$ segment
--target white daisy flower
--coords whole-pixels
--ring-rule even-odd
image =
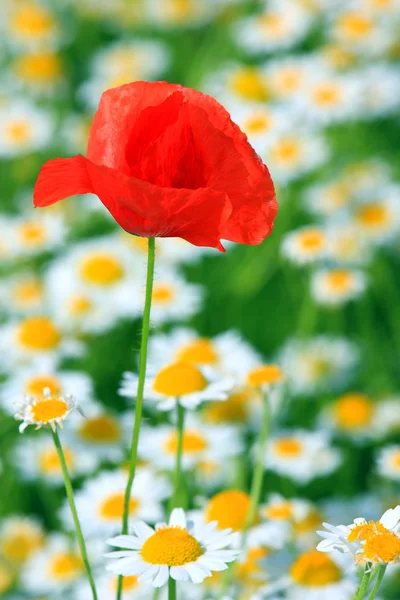
[[[386,564],[400,562],[400,537],[398,533],[400,529],[400,505],[385,512],[379,521],[367,521],[363,518],[356,518],[351,525],[334,526],[324,522],[325,530],[316,532],[324,539],[318,544],[317,549],[321,552],[329,552],[338,551],[344,553],[351,553],[356,563]]]
[[[84,534],[90,538],[102,535],[111,535],[120,531],[122,522],[125,490],[128,474],[122,470],[113,472],[104,472],[86,482],[82,488],[75,494],[75,500],[78,513],[80,517]],[[130,499],[129,510],[129,525],[133,528],[133,523],[138,519],[144,519],[153,523],[157,522],[163,515],[162,501],[168,498],[171,490],[167,479],[146,468],[140,468],[137,472],[134,482]],[[69,529],[73,529],[74,525],[68,504],[66,502],[61,512],[62,520]]]
[[[279,101],[290,101],[302,91],[306,89],[314,71],[315,67],[314,62],[307,58],[300,56],[287,56],[282,58],[276,58],[269,61],[265,67],[265,75],[268,87],[271,92],[273,97]]]
[[[361,90],[362,105],[361,106],[362,110],[361,115],[368,118],[378,117],[392,114],[398,111],[400,103],[399,97],[400,93],[400,75],[398,67],[383,63],[378,64],[374,64],[364,68],[355,76],[358,77]]]
[[[207,467],[211,472],[213,466],[217,466],[225,461],[225,465],[228,466],[228,459],[238,455],[242,450],[243,445],[237,429],[226,425],[212,425],[202,423],[199,419],[190,413],[186,420],[183,434],[182,465],[184,469],[196,469],[207,471]],[[155,428],[146,428],[141,436],[139,444],[139,454],[143,459],[152,463],[163,469],[170,469],[175,465],[177,446],[177,435],[175,427],[168,425],[160,425]]]
[[[372,258],[372,246],[369,241],[360,236],[358,226],[354,223],[340,220],[329,225],[327,229],[327,258],[337,263],[352,266],[368,264]]]
[[[287,376],[289,388],[294,395],[303,395],[312,394],[325,389],[336,389],[344,385],[351,377],[357,364],[359,355],[357,348],[350,342],[343,338],[319,336],[305,340],[289,340],[281,351],[279,363]]]
[[[128,576],[123,578],[122,600],[132,600],[132,596],[137,600],[149,600],[152,594],[152,587],[148,584],[139,582],[137,576]],[[97,574],[96,579],[96,588],[98,600],[115,600],[118,582],[118,576],[109,574]],[[74,600],[88,600],[91,595],[91,589],[89,583],[85,580],[83,580],[74,587]]]
[[[77,548],[71,542],[70,538],[61,534],[52,534],[47,538],[45,547],[34,553],[23,569],[21,576],[21,580],[22,588],[30,594],[53,594],[68,588],[84,576],[84,565]]]
[[[334,19],[329,30],[330,36],[344,47],[349,49],[364,56],[378,55],[386,50],[394,43],[396,34],[395,28],[390,27],[390,22],[379,18],[364,7],[357,6],[357,2],[351,1],[343,4],[343,9]]]
[[[351,392],[343,395],[338,398],[332,403],[323,409],[321,416],[321,425],[326,428],[335,430],[343,435],[349,435],[353,440],[362,439],[374,435],[374,428],[377,404],[367,395],[357,392]]]
[[[3,104],[0,105],[0,155],[4,158],[12,158],[16,156],[40,150],[47,146],[51,141],[54,125],[54,120],[49,112],[36,107],[26,101],[21,101],[15,100],[11,105]]]
[[[57,451],[53,441],[50,436],[34,436],[20,441],[16,447],[15,452],[15,464],[18,471],[24,481],[42,481],[52,486],[64,486],[64,479]],[[63,439],[62,443],[64,456],[66,461],[70,477],[73,478],[92,474],[99,464],[99,459],[92,453],[79,451]]]
[[[168,524],[158,524],[155,530],[142,522],[137,522],[133,527],[135,535],[121,536],[108,540],[109,545],[126,549],[108,554],[109,557],[114,559],[107,568],[112,573],[124,575],[139,575],[139,581],[150,581],[154,587],[161,587],[167,583],[169,577],[179,581],[191,581],[198,584],[203,582],[206,577],[210,577],[213,571],[221,571],[227,569],[227,563],[232,562],[239,554],[237,550],[228,549],[234,542],[235,536],[230,530],[216,531],[216,523],[211,523],[205,526],[194,526],[187,520],[183,509],[178,508],[173,510]]]
[[[292,231],[286,234],[281,245],[281,253],[292,262],[299,265],[304,265],[316,262],[326,257],[327,253],[327,237],[323,228],[319,226],[306,226],[296,230]]]
[[[144,398],[156,404],[158,410],[168,411],[175,409],[178,399],[182,407],[193,410],[203,403],[209,401],[222,401],[226,399],[229,391],[233,388],[233,381],[227,378],[215,377],[212,371],[203,370],[188,362],[178,361],[161,368],[154,376],[147,376],[144,385]],[[121,387],[119,391],[120,395],[132,399],[136,397],[139,379],[137,375],[129,372],[124,374]]]
[[[400,428],[400,396],[393,396],[382,400],[376,404],[375,413],[375,422],[374,427],[378,436],[383,437],[391,435],[398,435]]]
[[[21,368],[11,373],[9,378],[0,387],[0,400],[2,409],[11,414],[15,414],[15,406],[20,400],[21,394],[35,398],[43,398],[44,390],[48,389],[53,396],[71,393],[75,398],[79,399],[79,403],[85,407],[85,413],[93,393],[93,386],[90,377],[85,373],[77,371],[57,371],[54,361],[40,360],[25,368]]]
[[[55,363],[62,358],[68,356],[81,356],[85,350],[82,343],[71,337],[65,336],[58,322],[48,316],[35,314],[16,321],[10,321],[0,327],[0,350],[2,358],[0,362],[4,368],[12,368],[18,365],[33,363],[38,360],[46,359]]]
[[[113,326],[118,318],[138,316],[141,312],[141,288],[144,263],[140,257],[122,244],[117,236],[113,235],[78,243],[66,254],[54,261],[46,275],[47,294],[52,304],[52,309],[65,326],[76,327],[85,331],[103,331]]]
[[[302,430],[283,431],[269,439],[265,457],[265,467],[282,475],[293,479],[301,484],[306,484],[316,478],[328,475],[337,469],[341,461],[340,451],[330,446],[328,436],[322,432],[313,432]]]
[[[285,597],[289,600],[348,600],[352,598],[358,587],[358,582],[354,575],[349,573],[340,557],[332,557],[322,554],[313,548],[298,555],[289,568],[289,575],[262,589],[269,598],[271,593],[285,590]]]
[[[196,0],[186,0],[183,4],[181,0],[164,0],[161,6],[158,0],[148,0],[145,4],[145,16],[152,26],[158,26],[161,28],[174,28],[197,27],[211,20],[216,14],[219,8],[219,3],[212,0],[205,0],[200,3]]]
[[[53,51],[39,49],[32,53],[31,52],[14,56],[8,68],[9,76],[9,84],[12,89],[18,92],[26,92],[38,97],[50,96],[57,91],[60,93],[67,91],[63,62],[60,56]]]
[[[186,282],[176,271],[163,269],[161,273],[154,279],[152,294],[151,319],[153,323],[159,324],[173,320],[177,320],[182,321],[194,315],[200,310],[204,295],[203,287],[199,285]],[[144,289],[142,301],[144,301]]]
[[[30,50],[34,50],[40,47],[42,48],[58,46],[62,39],[61,31],[54,12],[50,10],[48,5],[42,2],[35,0],[24,0],[21,2],[9,2],[7,4],[1,29],[4,29],[5,41],[15,48]]]
[[[330,217],[338,213],[351,202],[353,191],[348,182],[338,177],[337,179],[321,184],[315,184],[307,188],[305,195],[305,204],[307,209],[313,214],[320,217]]]
[[[356,271],[340,267],[338,268],[322,269],[317,271],[312,275],[311,282],[311,295],[317,303],[330,306],[340,306],[347,302],[358,298],[365,292],[367,285],[366,275],[361,271]]]
[[[177,328],[166,334],[156,334],[151,337],[149,343],[149,363],[153,369],[157,369],[175,361],[187,362],[201,368],[209,368],[225,377],[233,378],[239,382],[243,380],[249,371],[262,363],[262,357],[235,331],[228,331],[211,338],[202,337],[193,330],[182,328]]]
[[[41,278],[33,272],[25,272],[16,274],[4,279],[0,286],[0,307],[11,316],[20,315],[28,315],[36,312],[40,312],[44,310],[45,295],[43,283]]]
[[[269,140],[274,138],[283,129],[287,126],[287,114],[282,108],[271,105],[264,106],[258,103],[247,103],[241,102],[230,110],[232,119],[247,136],[250,143],[258,153],[262,152]]]
[[[125,451],[131,436],[132,424],[135,417],[130,413],[122,418],[119,414],[105,407],[101,404],[93,401],[88,404],[81,403],[84,407],[84,418],[71,418],[68,429],[65,433],[66,439],[77,452],[88,453],[96,457],[98,461],[104,461],[114,463],[121,462],[125,456]]]
[[[31,256],[46,252],[52,252],[61,246],[65,241],[66,230],[63,216],[50,211],[49,213],[36,211],[35,213],[29,213],[14,220],[16,253],[19,256]]]
[[[362,91],[358,81],[347,75],[339,75],[332,73],[323,71],[314,75],[308,83],[307,88],[303,88],[294,100],[294,108],[298,110],[303,119],[311,125],[317,124],[325,126],[333,123],[346,121],[352,119],[357,118],[360,112],[362,95]]]
[[[43,546],[45,540],[45,536],[43,528],[37,520],[31,517],[25,516],[13,515],[7,517],[0,522],[0,554],[11,564],[19,566],[23,565],[33,554]]]
[[[359,236],[368,242],[378,245],[384,245],[392,242],[395,237],[399,235],[400,229],[400,186],[396,184],[389,184],[378,191],[373,193],[373,196],[365,196],[356,203],[352,209],[350,219],[358,228]]]
[[[381,477],[390,479],[394,481],[400,481],[400,445],[391,444],[379,450],[377,458],[377,472]]]
[[[284,132],[276,135],[274,139],[270,140],[260,155],[263,160],[268,164],[271,174],[277,183],[284,184],[298,178],[322,165],[328,160],[330,153],[327,143],[320,133],[312,130],[292,130],[289,132]]]
[[[244,102],[259,103],[265,103],[269,98],[268,83],[266,75],[261,67],[244,65],[241,63],[230,63],[223,68],[209,76],[205,82],[203,87],[206,92],[214,96],[230,110],[239,104]]]
[[[143,40],[113,42],[109,47],[103,47],[94,57],[92,67],[92,76],[90,80],[84,83],[79,91],[81,97],[88,107],[97,108],[97,100],[104,90],[137,80],[156,80],[169,64],[169,54],[168,47],[163,42],[149,39]]]
[[[306,6],[293,0],[274,0],[265,3],[263,12],[259,14],[245,18],[237,23],[236,30],[236,38],[239,44],[246,50],[252,53],[269,52],[288,48],[295,45],[306,36],[312,23],[312,13],[307,10]]]
[[[57,426],[62,428],[65,420],[77,406],[75,401],[72,396],[52,395],[50,390],[46,388],[42,397],[38,397],[26,396],[24,401],[20,406],[18,411],[15,415],[15,419],[23,421],[18,429],[22,433],[30,425],[36,425],[36,429],[49,425],[56,432]]]

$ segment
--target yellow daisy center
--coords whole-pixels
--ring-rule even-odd
[[[17,143],[23,143],[29,140],[31,133],[31,127],[29,123],[21,120],[22,121],[16,121],[9,123],[6,127],[5,133],[5,137],[12,142]]]
[[[41,547],[43,543],[43,536],[39,531],[29,530],[24,531],[21,529],[5,537],[0,544],[0,549],[3,556],[12,562],[17,563],[24,563],[31,555],[35,551]],[[1,584],[0,586],[0,592],[1,590]]]
[[[268,99],[268,93],[265,81],[259,72],[255,69],[248,67],[249,68],[238,69],[231,77],[230,86],[233,91],[240,96],[248,100],[259,101],[264,101]]]
[[[292,506],[290,502],[285,501],[283,502],[271,505],[265,508],[264,513],[265,517],[272,520],[286,520],[291,519],[293,515],[293,511]]]
[[[272,156],[274,160],[278,163],[285,165],[290,165],[297,164],[301,157],[301,146],[298,140],[291,138],[282,139],[282,140],[276,144],[272,151]]]
[[[346,37],[354,40],[358,40],[363,38],[369,34],[373,28],[373,22],[365,15],[359,13],[353,12],[349,12],[341,17],[338,22],[338,28]]]
[[[276,74],[275,79],[275,85],[280,93],[286,94],[291,93],[298,89],[300,85],[302,80],[302,76],[300,72],[294,69],[287,68]]]
[[[207,406],[204,412],[205,417],[209,422],[216,423],[242,423],[246,421],[249,415],[249,404],[256,399],[256,392],[252,389],[244,389],[230,395],[224,402],[215,402]]]
[[[213,364],[217,361],[218,357],[211,341],[205,338],[200,338],[182,347],[178,353],[177,357],[178,361],[202,365],[207,364]]]
[[[292,438],[282,438],[274,442],[274,447],[275,453],[285,458],[293,458],[300,455],[302,453],[303,447],[300,441]]]
[[[120,436],[120,428],[115,419],[107,415],[104,415],[86,420],[79,430],[79,436],[87,442],[94,443],[110,443],[119,440]]]
[[[20,9],[15,14],[11,22],[11,29],[16,33],[22,37],[28,38],[33,37],[40,37],[51,29],[53,25],[53,20],[50,14],[42,7],[34,3],[29,3],[29,2],[22,5]]]
[[[17,59],[14,65],[15,70],[18,76],[30,84],[52,82],[60,76],[62,70],[60,58],[57,55],[49,53],[41,53],[22,56]]]
[[[43,289],[41,283],[32,279],[18,283],[15,287],[13,296],[16,304],[23,307],[28,305],[34,304],[41,300],[43,293]]]
[[[189,454],[196,454],[206,449],[208,444],[205,438],[198,432],[194,430],[186,430],[183,435],[183,452]],[[173,431],[166,440],[164,444],[164,448],[167,453],[174,455],[176,454],[178,443],[178,439],[176,431]]]
[[[252,585],[260,585],[266,582],[261,577],[264,570],[260,563],[260,561],[268,556],[268,548],[256,547],[248,550],[245,561],[236,563],[236,568],[235,570],[238,577],[242,582]]]
[[[266,34],[276,36],[282,35],[287,29],[287,22],[282,15],[275,13],[270,13],[270,14],[262,16],[259,21],[265,31]]]
[[[378,228],[387,224],[389,220],[389,215],[386,207],[380,204],[375,203],[371,203],[363,206],[358,209],[356,216],[357,220],[364,226],[371,229]]]
[[[55,579],[63,581],[68,581],[76,577],[81,570],[82,572],[82,562],[79,556],[74,554],[65,552],[66,553],[60,553],[54,556],[50,565],[50,569],[51,576]]]
[[[293,527],[296,534],[299,535],[306,534],[310,532],[315,532],[316,529],[321,526],[323,519],[320,513],[316,510],[312,509],[304,519],[297,521],[293,522]]]
[[[20,323],[17,332],[17,338],[20,345],[30,350],[37,351],[47,351],[55,349],[60,344],[61,336],[58,330],[49,318],[41,317],[31,317]]]
[[[30,378],[25,384],[25,391],[27,395],[34,396],[43,396],[43,393],[46,388],[50,391],[51,396],[55,396],[61,394],[61,385],[59,381],[56,377],[48,375],[41,375]]]
[[[153,303],[163,305],[171,303],[175,297],[175,292],[173,288],[167,284],[159,283],[154,285],[152,295],[152,299]]]
[[[388,563],[396,563],[400,562],[400,539],[394,532],[387,531],[387,532],[378,534],[370,537],[366,541],[363,548],[363,556],[369,561]]]
[[[74,295],[69,299],[68,303],[68,307],[71,314],[72,315],[77,317],[82,316],[86,314],[91,310],[93,306],[93,302],[88,298],[82,295]]]
[[[99,514],[102,519],[107,520],[113,520],[122,518],[124,510],[124,493],[116,493],[109,496],[103,500],[99,507]],[[132,515],[136,512],[139,506],[139,503],[137,499],[131,498],[129,502],[129,514]]]
[[[50,449],[42,452],[39,458],[39,468],[42,473],[46,475],[53,475],[61,473],[61,466],[57,452],[55,449]],[[63,449],[68,469],[73,470],[74,462],[72,453],[64,447]]]
[[[263,133],[269,130],[271,126],[271,119],[268,115],[264,114],[256,114],[247,118],[243,124],[243,129],[247,134],[252,135]]]
[[[213,476],[220,471],[221,471],[221,465],[211,460],[201,460],[197,465],[197,469],[199,473],[200,473],[204,476]],[[399,466],[400,468],[400,463]]]
[[[31,221],[23,224],[19,229],[19,232],[18,232],[20,240],[25,244],[29,246],[34,246],[40,244],[44,242],[46,238],[46,231],[41,223]],[[19,135],[22,137],[22,135],[27,138],[26,131],[22,126],[22,124],[18,126]]]
[[[47,423],[55,419],[58,419],[64,417],[68,411],[68,404],[62,398],[52,397],[41,399],[31,406],[31,410],[34,422]]]
[[[264,385],[269,385],[277,383],[282,380],[282,372],[278,365],[272,364],[267,364],[254,369],[248,373],[247,378],[247,383],[252,386],[257,387]]]
[[[0,565],[0,593],[6,592],[11,587],[13,580],[13,578],[10,572],[10,570],[9,566],[5,567],[7,566]]]
[[[180,362],[176,362],[160,370],[154,380],[153,389],[158,393],[168,396],[178,397],[189,394],[202,391],[207,387],[207,381],[199,369],[188,363]]]
[[[351,272],[343,269],[334,270],[330,271],[327,275],[327,281],[328,285],[333,291],[338,292],[344,292],[348,290],[352,282]]]
[[[314,89],[313,94],[316,103],[320,105],[329,106],[335,105],[340,101],[341,97],[341,93],[339,88],[333,84],[327,84],[322,85],[318,86]]]
[[[329,556],[316,550],[311,550],[300,555],[295,562],[291,565],[290,573],[293,579],[297,584],[308,587],[320,587],[335,583],[342,579],[342,572]]]
[[[396,451],[392,453],[390,460],[392,465],[395,469],[400,470],[400,450],[396,450]]]
[[[364,428],[370,424],[374,413],[374,406],[371,400],[366,396],[362,394],[346,394],[337,400],[334,410],[337,421],[341,428],[350,430],[360,428]]]
[[[80,276],[85,282],[97,286],[106,287],[114,285],[124,277],[124,270],[121,264],[115,257],[105,254],[97,254],[84,258],[81,262],[79,269]]]
[[[124,592],[128,592],[133,590],[137,588],[138,586],[138,577],[136,576],[125,576],[123,579],[122,585],[122,589]],[[117,577],[113,580],[110,592],[116,592],[118,585],[118,577]]]
[[[322,249],[324,245],[325,241],[325,237],[322,231],[316,230],[318,229],[314,229],[299,233],[298,239],[299,245],[302,250],[313,253],[318,251]]]
[[[164,527],[156,531],[152,536],[147,539],[142,548],[141,555],[144,561],[148,563],[155,564],[173,566],[181,566],[196,561],[203,553],[203,549],[197,540],[184,529],[177,527]]]
[[[231,528],[236,531],[242,530],[245,525],[250,505],[250,497],[244,492],[240,490],[226,490],[215,495],[209,502],[206,509],[205,515],[207,522],[217,521],[219,529]]]

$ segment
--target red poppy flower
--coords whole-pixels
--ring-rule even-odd
[[[108,90],[103,94],[91,128],[86,159],[81,155],[49,161],[41,169],[34,191],[34,204],[38,207],[47,206],[72,195],[90,193],[96,194],[122,228],[132,234],[148,237],[180,237],[195,245],[215,247],[223,251],[220,238],[247,244],[258,244],[271,232],[277,209],[273,184],[267,168],[249,144],[246,137],[231,120],[226,110],[213,98],[188,88],[164,82],[143,82],[139,81]]]

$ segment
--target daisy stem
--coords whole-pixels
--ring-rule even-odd
[[[176,592],[176,580],[174,580],[170,575],[168,582],[168,600],[176,600],[177,597]]]
[[[384,577],[386,570],[387,566],[386,564],[384,565],[380,565],[378,568],[377,577],[374,585],[373,586],[369,596],[368,595],[368,600],[373,600],[375,597],[380,587]]]
[[[268,397],[264,397],[261,427],[258,442],[258,448],[254,473],[251,487],[250,500],[250,505],[245,524],[242,540],[242,547],[244,547],[246,540],[248,530],[254,522],[256,517],[261,495],[262,489],[264,470],[264,464],[267,440],[270,428],[270,406]]]
[[[174,477],[174,487],[173,494],[171,498],[169,508],[169,512],[176,508],[178,503],[179,497],[181,479],[182,465],[183,435],[184,435],[184,423],[185,411],[184,407],[180,403],[178,398],[176,402],[177,416],[177,444],[176,459]]]
[[[370,564],[367,564],[366,568],[363,575],[360,585],[354,597],[354,600],[363,600],[368,589],[368,588],[370,581],[371,575]]]
[[[129,509],[131,492],[136,472],[136,468],[139,438],[140,428],[142,416],[143,398],[146,372],[148,344],[150,328],[150,316],[154,276],[155,256],[155,238],[148,238],[148,254],[146,284],[145,300],[142,324],[142,331],[140,351],[139,372],[138,387],[136,397],[134,426],[132,435],[131,450],[128,480],[125,492],[123,517],[122,534],[126,535],[128,531]],[[121,600],[122,596],[122,584],[123,576],[118,577],[117,600]]]
[[[66,492],[75,527],[78,542],[82,558],[84,564],[94,600],[97,600],[97,594],[85,543],[80,523],[77,512],[73,494],[73,489],[61,443],[57,430],[52,431],[52,435],[59,459],[64,479]]]

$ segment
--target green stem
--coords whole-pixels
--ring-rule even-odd
[[[175,468],[174,477],[174,487],[173,494],[170,501],[169,508],[170,513],[177,506],[179,497],[180,485],[181,481],[182,463],[183,438],[184,434],[184,423],[185,411],[184,407],[180,403],[178,398],[176,403],[177,413],[177,447]]]
[[[371,572],[370,569],[371,565],[367,564],[366,568],[363,575],[360,585],[354,597],[354,600],[363,600],[368,589],[369,584],[371,576]]]
[[[373,600],[375,597],[380,587],[384,577],[386,570],[387,566],[386,564],[384,565],[380,565],[378,569],[377,577],[374,585],[369,596],[368,595],[368,600]]]
[[[73,489],[66,462],[60,439],[57,430],[52,431],[52,435],[59,459],[64,479],[65,488],[73,519],[78,542],[81,554],[86,571],[89,582],[92,592],[93,599],[97,600],[97,593],[89,561],[86,547],[80,523],[77,512],[73,494]]]
[[[250,505],[243,532],[242,543],[243,548],[245,544],[248,530],[254,522],[256,517],[262,490],[264,471],[265,470],[264,465],[267,441],[270,428],[270,411],[269,398],[264,398],[262,419],[260,432],[258,440],[258,448],[250,495]]]
[[[176,581],[171,577],[169,577],[168,584],[168,600],[176,600],[177,596],[176,591]]]
[[[122,531],[125,536],[128,532],[129,508],[131,493],[136,471],[139,436],[142,414],[144,389],[146,372],[148,344],[150,328],[150,316],[154,276],[155,256],[155,238],[148,238],[148,255],[146,284],[145,301],[143,314],[141,344],[140,351],[139,374],[138,386],[136,398],[134,426],[132,436],[131,451],[128,480],[125,492]],[[123,578],[121,575],[118,580],[117,596],[117,600],[121,600],[122,596],[122,582]]]

